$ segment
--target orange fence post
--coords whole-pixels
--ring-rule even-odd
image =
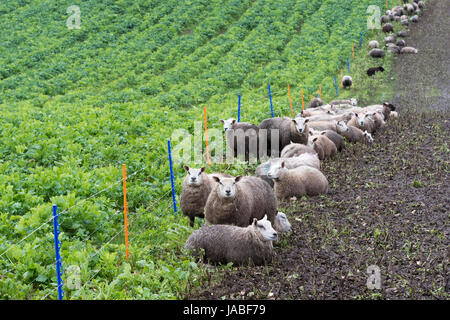
[[[208,138],[207,127],[207,110],[205,106],[204,109],[204,114],[205,132],[206,148],[207,156],[207,160],[208,166],[212,165],[210,163],[209,146]]]
[[[319,95],[320,99],[322,99],[321,90],[321,84],[319,84]]]
[[[127,179],[126,172],[126,166],[127,165],[123,164],[123,185],[124,205],[124,215],[125,235],[126,255],[127,260],[129,260],[129,253],[128,246],[129,248],[128,237],[128,226],[127,215],[128,211],[127,198],[126,179]]]
[[[288,92],[290,105],[292,118],[294,118],[293,108],[291,99],[290,88],[289,83],[287,84],[288,88]]]
[[[302,110],[304,110],[304,102],[303,89],[301,89],[301,93],[302,103]]]
[[[354,44],[352,41],[352,58],[354,58]]]

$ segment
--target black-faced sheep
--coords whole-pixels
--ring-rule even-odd
[[[288,145],[284,147],[280,155],[281,158],[286,158],[297,157],[305,153],[309,153],[316,154],[318,153],[311,147],[306,145],[295,143],[291,143]]]
[[[273,187],[273,179],[268,178],[267,174],[270,169],[272,165],[279,165],[280,162],[284,161],[285,165],[288,169],[292,169],[301,166],[310,166],[320,170],[320,161],[318,155],[315,153],[304,153],[294,157],[277,158],[271,159],[264,163],[263,163],[256,168],[255,175],[259,177],[268,183]]]
[[[377,67],[374,67],[370,68],[367,70],[367,74],[370,78],[372,76],[377,72],[384,72],[384,68],[381,66]]]
[[[408,54],[412,53],[413,54],[417,54],[418,52],[419,51],[415,48],[411,47],[403,47],[400,52],[402,54]]]
[[[352,126],[347,126],[345,122],[341,121],[340,120],[337,124],[337,132],[346,138],[349,142],[353,143],[360,142],[364,142],[364,132],[360,129],[356,127]]]
[[[273,179],[275,183],[274,188],[277,198],[281,200],[293,197],[301,197],[304,195],[314,196],[328,192],[328,182],[326,178],[320,170],[307,166],[303,166],[293,169],[289,169],[285,168],[284,162],[281,162],[279,166],[272,167],[268,174],[269,177]]]
[[[180,203],[182,213],[189,218],[191,227],[194,227],[195,217],[204,218],[204,208],[209,195],[215,183],[211,176],[221,176],[226,177],[226,174],[216,173],[209,175],[205,171],[204,166],[200,169],[190,168],[184,165],[184,169],[188,172],[183,182]]]
[[[351,87],[352,85],[352,78],[351,76],[345,75],[344,77],[343,75],[342,82],[343,88],[345,88],[346,89]]]
[[[248,161],[251,154],[254,158],[258,158],[259,142],[258,135],[259,131],[259,127],[250,123],[244,122],[239,122],[235,119],[232,118],[227,120],[219,120],[223,123],[227,144],[227,145],[233,152],[233,157],[245,156],[245,160]]]
[[[273,256],[273,243],[278,237],[277,233],[273,228],[271,222],[265,217],[260,220],[254,219],[250,225],[245,227],[232,226],[228,225],[204,225],[199,229],[193,232],[187,240],[184,249],[189,251],[194,255],[198,257],[204,252],[203,260],[206,262],[226,264],[230,262],[237,265],[260,265],[265,264],[271,261]]]
[[[380,58],[385,57],[385,52],[384,50],[375,48],[376,49],[372,49],[369,53],[369,55],[373,58]]]
[[[212,224],[226,224],[235,225],[243,227],[249,225],[254,218],[260,219],[266,214],[268,218],[273,224],[277,209],[277,202],[271,186],[260,178],[248,176],[244,177],[239,176],[235,178],[225,178],[213,176],[217,183],[211,192],[205,206],[205,220]]]

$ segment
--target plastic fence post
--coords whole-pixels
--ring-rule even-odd
[[[350,67],[349,58],[347,58],[347,61],[348,71],[350,75]]]
[[[319,84],[319,97],[322,98],[321,91],[322,93],[321,88],[321,84]]]
[[[335,84],[336,93],[337,97],[339,96],[338,93],[337,81],[336,76],[334,76]]]
[[[268,87],[269,91],[269,97],[270,101],[271,111],[272,118],[274,117],[273,106],[271,92],[271,88],[269,83]]]
[[[352,41],[352,57],[354,60],[354,44]]]
[[[125,163],[124,165],[123,163],[123,183],[124,209],[124,221],[125,235],[126,255],[126,259],[129,260],[129,251],[128,232],[128,226],[127,215],[128,211],[127,196],[126,179],[127,181],[126,167]]]
[[[64,284],[64,283],[61,277],[63,272],[62,269],[62,260],[60,254],[60,252],[61,244],[59,240],[60,228],[58,221],[59,211],[57,205],[53,205],[53,219],[54,231],[55,253],[56,267],[58,291],[58,300],[62,300],[64,296],[64,292],[62,288]]]
[[[210,161],[209,149],[209,145],[207,129],[207,110],[205,106],[204,108],[204,116],[205,132],[206,148],[207,158],[208,166],[212,165],[211,164]]]
[[[294,118],[293,108],[291,98],[290,88],[289,83],[287,84],[288,88],[288,92],[290,105],[292,118]]]
[[[238,122],[240,122],[240,118],[241,106],[241,95],[239,95],[238,98]]]
[[[170,170],[171,180],[172,194],[173,206],[175,215],[177,214],[177,210],[176,197],[174,180],[173,165],[172,160],[171,147],[171,143],[169,139],[168,142],[168,150],[169,160]]]

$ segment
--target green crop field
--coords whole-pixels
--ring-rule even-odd
[[[203,121],[203,107],[208,107],[208,128],[222,128],[219,119],[237,117],[238,94],[242,96],[241,120],[257,123],[270,116],[268,85],[272,88],[275,116],[290,115],[287,87],[289,82],[295,114],[301,110],[300,89],[304,91],[306,105],[310,95],[316,95],[320,83],[324,101],[335,98],[334,77],[338,78],[349,57],[354,80],[362,82],[359,88],[344,92],[339,88],[340,97],[355,97],[363,101],[382,97],[371,97],[368,91],[383,75],[366,80],[363,73],[367,67],[368,5],[378,5],[384,12],[385,0],[227,0],[160,1],[156,0],[95,0],[87,1],[13,0],[0,3],[0,203],[0,299],[53,299],[57,298],[52,213],[52,204],[57,204],[61,212],[60,218],[65,299],[180,299],[187,290],[201,286],[208,276],[204,268],[183,252],[183,245],[192,230],[180,212],[175,216],[172,205],[167,143],[174,129],[182,128],[193,132],[193,121]],[[122,180],[122,164],[127,164],[128,189],[130,260],[125,259]],[[81,29],[70,29],[66,24],[68,17],[67,8],[72,5],[80,6]],[[213,165],[212,169],[238,175],[252,168],[238,162],[234,165]],[[174,164],[176,189],[179,196],[184,173],[182,166]],[[80,283],[70,287],[71,266],[78,268]],[[360,31],[363,33],[363,48],[359,48]],[[355,46],[355,58],[352,60],[352,42]],[[374,30],[378,39],[383,37],[380,31]]]

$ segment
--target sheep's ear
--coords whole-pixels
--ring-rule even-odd
[[[217,176],[213,175],[212,178],[218,183],[220,183],[220,178]]]
[[[313,139],[313,142],[316,142],[318,138],[317,137]]]
[[[255,217],[253,220],[253,226],[257,227],[255,226],[257,226],[257,221],[258,221]]]
[[[235,182],[239,182],[242,178],[242,176],[238,176],[235,178]]]
[[[309,119],[305,119],[305,123],[309,122]]]
[[[220,121],[221,123],[225,123],[225,122],[222,118]]]
[[[203,167],[200,169],[202,173],[205,172],[206,168],[204,167]]]
[[[326,131],[322,131],[321,134],[321,135],[325,135],[326,133]]]
[[[189,171],[190,168],[189,167],[185,165],[184,168],[186,171]]]
[[[267,220],[267,213],[263,218],[262,220],[264,221]]]
[[[233,119],[232,122],[232,124],[235,124],[237,120],[235,119]]]
[[[366,113],[365,117],[369,117],[371,115],[367,114]]]
[[[284,168],[285,166],[285,161],[282,161],[281,163],[281,167]]]
[[[297,124],[297,121],[294,119],[292,119],[292,122],[296,124]]]

